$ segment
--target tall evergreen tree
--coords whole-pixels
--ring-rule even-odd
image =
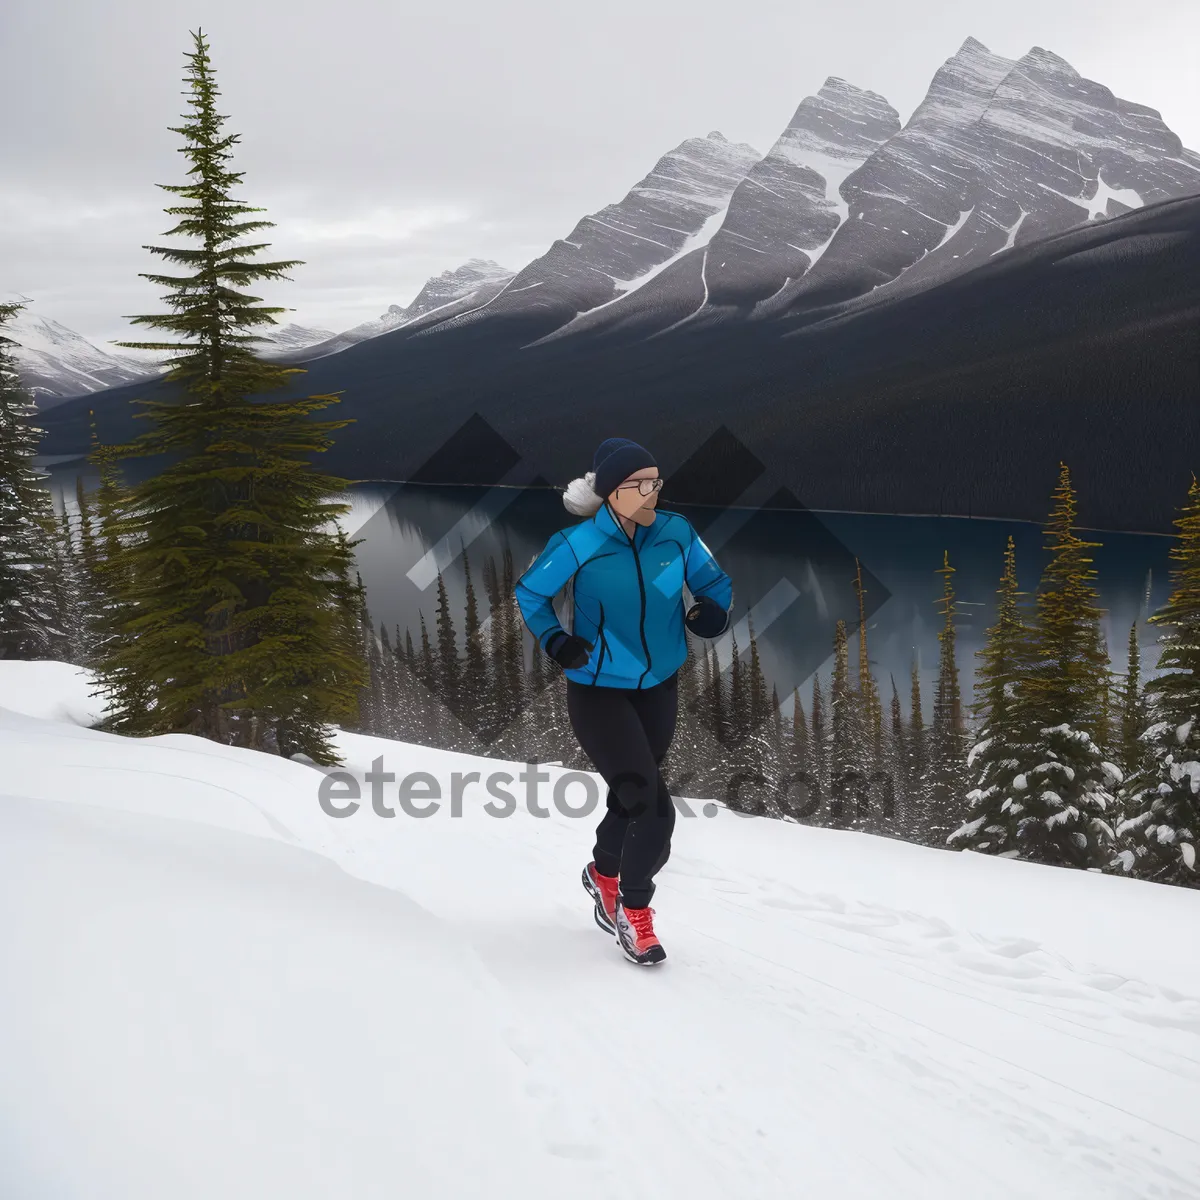
[[[443,573],[439,568],[437,575],[437,608],[436,627],[437,649],[437,692],[447,710],[457,716],[461,709],[461,669],[454,618]],[[446,745],[446,749],[460,749],[463,747]]]
[[[861,563],[856,559],[855,587],[859,611],[858,632],[859,651],[857,688],[859,709],[862,717],[866,742],[865,747],[867,762],[872,772],[879,770],[882,764],[883,742],[883,715],[881,698],[871,670],[868,643],[865,597],[866,591],[863,581]]]
[[[811,822],[815,807],[813,790],[815,773],[811,750],[811,737],[808,725],[808,718],[797,686],[792,693],[792,716],[787,745],[786,772],[789,776],[798,778],[789,779],[783,801],[785,815]]]
[[[88,458],[99,470],[99,484],[95,496],[93,538],[89,566],[95,614],[93,664],[102,669],[98,675],[96,689],[91,693],[107,705],[100,727],[115,733],[137,732],[141,717],[153,703],[151,681],[131,663],[118,661],[117,651],[129,642],[128,628],[136,612],[128,556],[122,552],[134,540],[126,529],[130,493],[121,476],[116,450],[99,444],[93,433],[93,446]]]
[[[255,262],[265,244],[243,244],[241,239],[273,224],[240,218],[259,211],[231,197],[243,174],[227,168],[238,134],[224,134],[207,42],[197,31],[186,74],[191,112],[178,128],[192,181],[160,187],[186,201],[165,210],[180,220],[167,234],[194,238],[196,247],[145,247],[188,273],[180,275],[143,274],[151,283],[168,288],[169,313],[135,316],[131,321],[175,334],[179,341],[121,343],[174,355],[165,378],[185,391],[186,402],[144,402],[151,427],[121,454],[161,456],[167,467],[130,489],[121,555],[126,561],[124,602],[135,610],[123,629],[124,640],[100,666],[114,703],[129,698],[120,678],[134,675],[151,699],[144,710],[119,713],[121,725],[135,732],[179,731],[288,755],[301,752],[318,763],[334,763],[331,724],[353,720],[366,672],[352,622],[346,616],[347,549],[331,529],[348,506],[339,499],[348,482],[315,472],[308,458],[328,448],[332,432],[349,422],[310,419],[337,398],[327,395],[279,402],[262,398],[303,372],[256,358],[254,326],[271,325],[282,308],[264,306],[241,289],[257,280],[283,279],[297,261]]]
[[[749,706],[746,691],[746,671],[742,661],[735,630],[729,630],[730,653],[728,705],[726,711],[728,738],[727,748],[732,751],[744,743],[749,727]]]
[[[749,640],[749,659],[747,664],[746,687],[746,695],[750,727],[757,732],[766,732],[765,725],[769,718],[773,718],[776,710],[772,706],[771,699],[767,692],[765,679],[752,615],[747,615],[747,633]]]
[[[925,807],[923,796],[924,781],[928,766],[928,732],[924,718],[918,655],[914,653],[911,664],[910,683],[910,711],[906,747],[906,756],[903,766],[903,785],[905,796],[903,823],[905,837],[914,841],[923,841],[923,826]]]
[[[1121,865],[1153,880],[1200,887],[1200,863],[1197,851],[1200,840],[1200,484],[1194,474],[1186,503],[1174,523],[1180,532],[1172,549],[1171,593],[1165,605],[1149,619],[1160,628],[1159,674],[1145,685],[1153,722],[1145,734],[1150,756],[1143,783],[1132,796],[1132,815],[1120,828],[1121,837],[1133,846],[1121,855]]]
[[[465,582],[465,618],[464,631],[465,653],[461,684],[462,698],[466,712],[472,713],[472,723],[487,744],[493,731],[487,713],[489,686],[486,653],[477,597],[468,553],[465,544],[460,548]]]
[[[96,666],[103,635],[104,598],[99,576],[101,557],[101,531],[94,497],[88,492],[82,474],[76,479],[76,525],[77,539],[76,570],[84,593],[80,607],[80,629],[78,635],[81,648],[81,664],[90,667]]]
[[[814,672],[812,690],[809,750],[811,764],[810,799],[807,807],[811,812],[809,819],[813,824],[822,823],[826,818],[825,808],[830,797],[829,764],[830,758],[829,733],[826,714],[826,702],[819,671]]]
[[[1016,783],[1029,761],[1036,734],[1024,685],[1032,658],[1034,630],[1018,584],[1014,538],[1008,537],[999,589],[995,623],[988,629],[984,647],[978,651],[975,710],[983,723],[967,758],[974,786],[968,794],[967,820],[949,836],[950,845],[1013,858],[1020,853],[1022,830],[1037,819],[1026,810],[1026,788]]]
[[[53,559],[51,578],[54,609],[53,626],[58,631],[48,648],[49,655],[58,660],[82,666],[91,665],[91,595],[84,567],[83,552],[78,534],[82,521],[78,518],[73,522],[64,497],[64,506],[58,517],[52,537],[48,538],[48,547]]]
[[[65,631],[56,623],[55,530],[53,506],[42,474],[33,465],[42,431],[33,424],[36,411],[20,383],[11,347],[15,343],[3,333],[7,324],[24,305],[0,303],[0,658],[36,659],[48,657]]]
[[[718,651],[716,646],[710,643],[705,646],[706,660],[708,664],[707,674],[708,688],[708,710],[715,741],[720,747],[726,745],[732,738],[727,678],[729,673],[722,670]],[[709,767],[715,767],[715,754],[710,760]]]
[[[1022,692],[1027,697],[1034,742],[1013,785],[1025,793],[1019,849],[1022,857],[1045,863],[1086,868],[1107,865],[1111,857],[1115,811],[1114,786],[1121,781],[1120,768],[1106,760],[1098,740],[1103,728],[1103,690],[1108,684],[1108,665],[1103,643],[1091,559],[1085,551],[1099,544],[1082,540],[1075,531],[1076,501],[1067,466],[1062,463],[1053,506],[1046,528],[1052,556],[1043,573],[1037,596],[1037,616],[1030,666]]]
[[[358,731],[375,736],[382,736],[384,732],[385,711],[384,690],[384,664],[382,648],[376,638],[366,599],[366,591],[360,574],[356,573],[352,593],[360,651],[367,668],[358,696],[356,726]]]
[[[938,635],[940,646],[939,671],[934,694],[933,713],[928,742],[928,761],[921,788],[924,813],[924,836],[930,845],[944,845],[949,834],[959,826],[965,805],[967,738],[956,657],[955,594],[952,579],[956,569],[950,566],[948,552],[944,552],[943,565],[937,572],[943,576],[943,593],[937,602],[942,606],[943,626]]]
[[[415,660],[415,676],[421,688],[421,707],[424,713],[423,727],[425,732],[426,744],[441,747],[444,725],[444,711],[439,690],[437,661],[423,612],[419,610],[420,632],[420,649]]]
[[[1141,669],[1137,620],[1131,623],[1127,645],[1127,669],[1119,692],[1119,732],[1120,764],[1127,784],[1131,782],[1148,763],[1148,748],[1142,736],[1149,723],[1147,706],[1140,679]]]
[[[892,690],[887,724],[883,739],[883,752],[875,794],[877,807],[874,823],[875,830],[894,836],[903,836],[903,808],[905,801],[903,789],[904,767],[907,756],[907,740],[900,697],[894,676],[889,676]]]
[[[868,798],[864,723],[857,692],[850,680],[848,644],[845,620],[838,618],[835,629],[835,652],[831,699],[832,712],[830,754],[830,822],[835,828],[862,828]]]

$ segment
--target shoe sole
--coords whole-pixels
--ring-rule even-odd
[[[666,960],[665,952],[659,947],[653,949],[648,953],[653,954],[657,951],[659,952],[657,957],[636,957],[621,943],[621,949],[626,959],[635,965],[646,967],[659,965]]]
[[[616,925],[609,920],[603,906],[602,899],[592,882],[585,865],[582,875],[583,886],[594,901],[594,918],[597,926],[610,935],[616,935]]]
[[[658,965],[666,960],[666,954],[661,944],[651,947],[644,956],[637,956],[625,943],[621,938],[619,930],[615,930],[615,937],[618,945],[626,959],[635,965],[642,966],[653,966]]]

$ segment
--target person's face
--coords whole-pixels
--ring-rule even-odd
[[[639,485],[641,480],[652,480],[660,478],[658,467],[646,467],[635,472],[626,478],[610,495],[609,500],[613,507],[621,516],[632,517],[634,513],[643,508],[653,510],[657,504],[658,490],[652,490],[649,495],[643,495]]]

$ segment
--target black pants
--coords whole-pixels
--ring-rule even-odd
[[[623,901],[630,909],[649,905],[654,889],[653,878],[668,859],[676,809],[659,769],[675,733],[678,699],[678,674],[646,690],[583,685],[567,679],[567,710],[581,747],[590,758],[609,788],[605,815],[598,826],[593,858],[600,874],[620,877]]]

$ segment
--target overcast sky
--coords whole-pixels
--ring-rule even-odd
[[[247,173],[239,197],[267,207],[274,256],[304,260],[289,283],[270,285],[263,295],[297,310],[283,319],[338,331],[412,299],[427,277],[479,256],[517,270],[569,230],[580,216],[618,199],[676,143],[714,129],[766,152],[804,97],[832,74],[883,94],[907,120],[937,68],[970,35],[1009,58],[1043,45],[1125,98],[1155,107],[1186,144],[1200,150],[1200,0],[844,0],[820,5],[778,0],[313,0],[1,0],[0,28],[0,293],[29,295],[34,309],[100,342],[131,333],[121,315],[159,310],[159,291],[137,273],[164,270],[162,260],[143,250],[174,223],[161,210],[172,199],[154,184],[184,182],[179,136],[168,130],[187,109],[181,91],[189,31],[202,26],[209,41],[228,130],[243,135],[232,166]]]

